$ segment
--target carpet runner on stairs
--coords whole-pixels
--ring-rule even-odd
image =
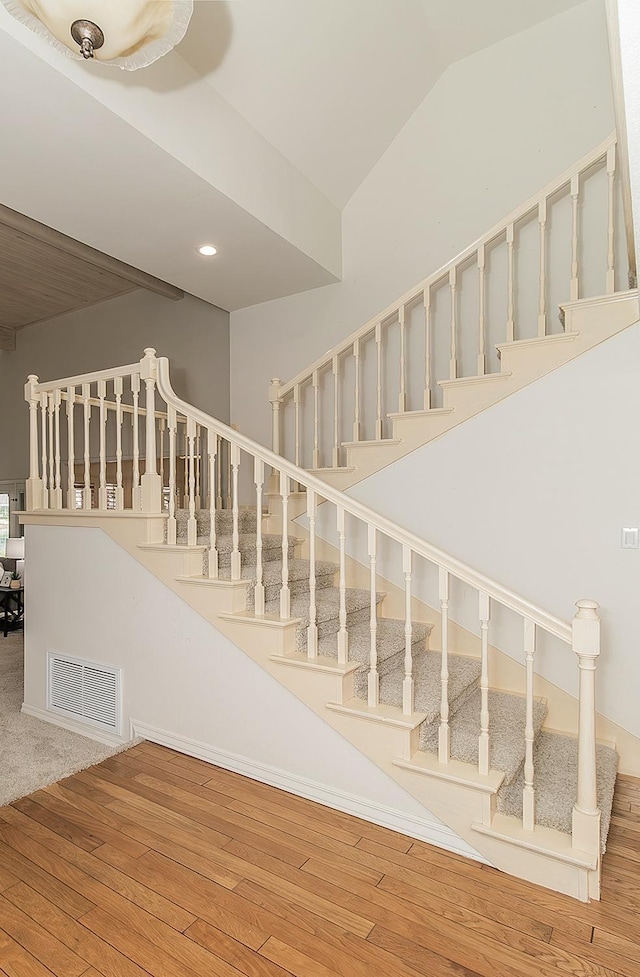
[[[542,730],[547,710],[544,701],[534,700],[534,757],[537,823],[569,834],[577,781],[577,741],[571,737]],[[525,697],[514,693],[489,690],[490,767],[505,774],[497,796],[497,810],[521,820],[525,749]],[[449,653],[448,660],[449,679],[448,690],[451,757],[478,766],[481,694],[478,684],[482,665],[478,659]],[[437,754],[441,700],[441,652],[428,650],[432,624],[412,623],[412,647],[415,711],[427,714],[419,729],[419,750]],[[378,617],[376,634],[380,703],[402,708],[405,641],[405,621]],[[354,696],[366,701],[370,650],[370,590],[347,588],[345,596],[350,661],[362,663],[354,678]],[[336,583],[338,565],[324,561],[315,561],[318,655],[337,658],[337,635],[339,628],[340,593]],[[294,557],[298,540],[289,536],[288,549],[291,616],[300,620],[295,643],[298,651],[306,651],[309,619],[309,561]],[[282,536],[275,534],[262,534],[263,577],[266,614],[279,615],[279,598],[282,581]],[[244,508],[239,511],[239,548],[242,555],[241,578],[248,580],[247,611],[253,611],[255,604],[256,562],[256,509]],[[611,747],[597,745],[598,799],[602,814],[601,833],[603,852],[610,821],[618,757]],[[232,514],[229,509],[216,512],[216,547],[219,552],[219,576],[229,578],[232,546]],[[209,547],[209,511],[197,512],[197,544]],[[188,512],[180,509],[176,514],[178,543],[186,543]],[[208,575],[208,550],[203,553],[203,574]],[[386,595],[379,593],[376,598],[379,605]]]

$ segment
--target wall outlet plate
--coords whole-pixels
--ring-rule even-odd
[[[631,548],[636,549],[640,548],[640,529],[637,527],[633,528],[622,528],[621,535],[621,548]]]

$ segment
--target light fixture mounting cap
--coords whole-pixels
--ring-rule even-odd
[[[85,19],[81,19],[73,22],[71,26],[71,35],[74,40],[80,47],[80,52],[85,59],[93,58],[95,51],[104,45],[104,34],[100,27],[91,21]]]

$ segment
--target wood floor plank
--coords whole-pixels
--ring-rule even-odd
[[[116,920],[103,910],[95,909],[81,918],[81,924],[95,935],[147,971],[154,977],[194,977],[198,973],[206,973],[216,977],[240,977],[240,971],[211,954],[207,954],[207,960],[204,966],[195,971],[180,958],[169,953],[164,945],[159,945],[154,941],[148,940],[144,935]],[[185,947],[185,954],[193,948]]]
[[[0,861],[9,867],[19,880],[26,883],[37,892],[43,894],[56,906],[73,918],[79,917],[94,907],[92,903],[80,896],[62,882],[40,869],[23,856],[15,852],[8,846],[0,842]],[[3,893],[4,897],[15,887],[11,887]]]
[[[87,964],[50,934],[34,925],[32,920],[8,900],[0,896],[0,930],[58,977],[79,977],[87,970]]]
[[[78,893],[78,889],[82,886],[84,893],[90,890],[93,896],[99,895],[103,901],[110,898],[109,890],[136,906],[146,909],[174,928],[181,931],[187,928],[196,918],[167,899],[146,888],[128,875],[105,863],[94,855],[75,848],[42,826],[15,812],[19,830],[11,838],[12,850],[24,858],[36,859],[41,866],[48,865],[51,870],[67,880],[66,890],[78,899],[84,907],[78,916],[94,908],[96,903]],[[23,835],[31,840],[31,846],[25,847]],[[89,886],[89,880],[95,880],[101,888]],[[81,871],[82,875],[70,871],[73,867]]]
[[[87,966],[94,966],[103,977],[148,977],[148,973],[121,953],[99,939],[78,921],[68,916],[39,894],[21,882],[7,892],[7,897],[20,909],[79,956],[87,961]]]
[[[585,905],[418,841],[153,744],[144,743],[0,810],[0,977],[333,977],[640,977],[640,782],[619,779],[608,849],[603,862],[602,902]]]

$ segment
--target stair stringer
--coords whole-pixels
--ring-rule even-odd
[[[203,547],[171,546],[162,543],[165,517],[138,514],[49,511],[31,512],[22,517],[25,524],[88,526],[101,529],[156,577],[375,764],[496,867],[512,875],[567,894],[583,901],[599,897],[599,865],[589,854],[574,850],[568,836],[539,826],[522,841],[517,819],[501,817],[498,831],[494,825],[495,795],[502,778],[493,771],[487,778],[479,776],[474,765],[452,762],[443,769],[436,761],[416,763],[415,731],[421,717],[403,717],[400,711],[385,707],[368,711],[368,716],[327,706],[349,702],[353,670],[350,666],[337,666],[334,659],[318,660],[310,667],[293,652],[297,622],[259,619],[237,612],[238,594],[247,584],[216,580],[192,582],[194,564],[202,555]]]
[[[390,414],[393,426],[391,439],[345,443],[346,463],[343,469],[313,469],[314,473],[339,490],[344,491],[423,445],[445,434],[453,428],[637,322],[640,317],[640,307],[637,289],[564,303],[561,308],[564,318],[564,333],[519,340],[497,345],[501,361],[501,372],[477,377],[466,377],[438,382],[443,390],[444,407]]]

